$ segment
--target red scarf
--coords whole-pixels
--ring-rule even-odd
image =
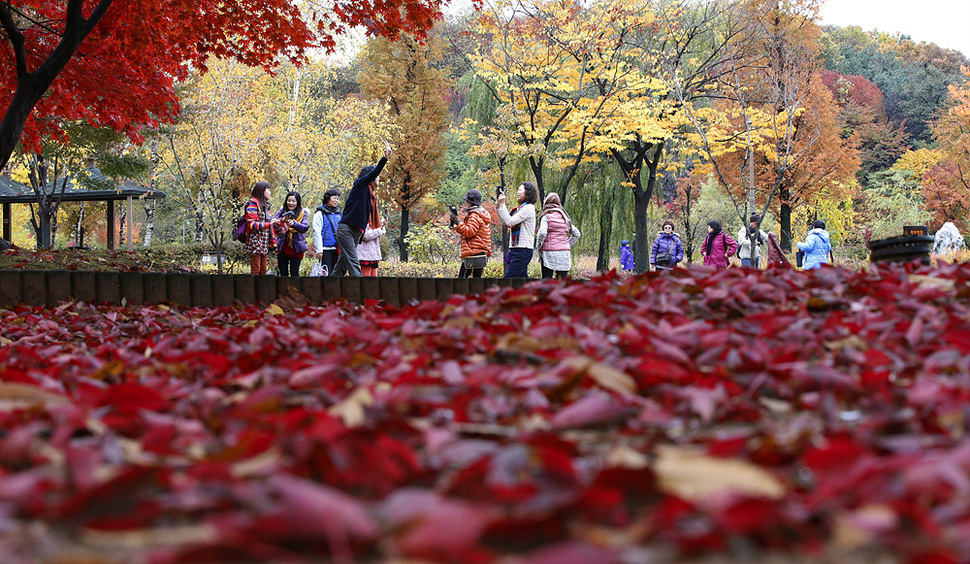
[[[382,227],[381,219],[379,214],[377,197],[371,185],[369,187],[370,209],[370,215],[368,219],[368,226],[373,229],[378,229]]]

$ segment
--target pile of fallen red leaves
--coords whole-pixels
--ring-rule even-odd
[[[428,562],[538,564],[670,562],[709,553],[746,561],[777,554],[832,561],[958,562],[970,555],[970,266],[934,268],[905,267],[862,272],[828,269],[813,272],[682,269],[669,274],[560,284],[554,281],[402,308],[338,304],[323,308],[112,308],[73,304],[54,309],[0,310],[0,559],[9,564],[98,556],[98,562]]]

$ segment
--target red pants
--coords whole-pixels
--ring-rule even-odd
[[[268,267],[267,260],[267,255],[263,254],[250,254],[251,262],[251,274],[256,275],[266,275]]]

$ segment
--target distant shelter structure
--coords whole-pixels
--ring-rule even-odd
[[[112,189],[92,189],[77,185],[71,177],[66,178],[61,177],[47,184],[43,187],[49,198],[58,198],[63,188],[62,202],[106,202],[106,217],[109,228],[107,232],[107,246],[111,251],[116,249],[115,216],[116,202],[123,201],[127,203],[126,226],[126,247],[128,251],[133,250],[133,230],[134,224],[133,203],[135,199],[163,199],[168,196],[163,192],[150,189],[131,181],[118,184]],[[12,230],[13,204],[37,204],[37,194],[31,186],[0,176],[0,206],[2,206],[2,238],[12,243]],[[87,170],[89,176],[102,184],[109,182],[106,176],[95,167]],[[42,224],[40,229],[47,229],[47,240],[50,240],[50,224]]]

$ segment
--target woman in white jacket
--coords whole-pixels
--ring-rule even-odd
[[[361,240],[357,247],[357,253],[361,266],[362,276],[369,277],[376,277],[379,263],[382,259],[380,244],[380,238],[386,234],[386,230],[384,226],[387,221],[382,218],[380,221],[380,227],[375,229],[369,223],[366,227]]]
[[[496,212],[504,225],[510,227],[510,241],[509,250],[506,260],[505,278],[528,278],[528,265],[533,256],[536,226],[536,213],[535,204],[538,199],[538,191],[536,186],[529,182],[524,182],[518,187],[516,198],[519,205],[510,211],[506,207],[506,199],[504,191],[498,195]]]

